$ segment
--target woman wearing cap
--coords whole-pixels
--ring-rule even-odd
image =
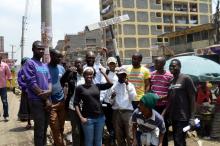
[[[83,76],[85,80],[85,84],[81,85],[76,88],[75,94],[74,105],[77,113],[79,117],[83,128],[84,134],[84,140],[85,146],[102,146],[102,139],[103,129],[105,122],[105,117],[103,113],[101,101],[100,103],[100,90],[104,90],[108,89],[112,86],[112,82],[108,79],[107,75],[104,73],[102,69],[100,69],[100,71],[104,76],[107,82],[108,83],[102,84],[93,84],[94,70],[92,67],[86,67],[83,71]],[[80,106],[81,104],[80,104],[82,100],[82,106]]]

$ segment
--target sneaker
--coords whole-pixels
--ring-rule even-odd
[[[211,138],[210,136],[204,136],[203,139],[208,140],[212,139]]]
[[[4,117],[4,121],[7,122],[9,121],[9,118],[8,117]]]

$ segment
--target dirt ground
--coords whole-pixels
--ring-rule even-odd
[[[33,128],[29,130],[25,130],[26,122],[22,122],[18,121],[17,115],[19,107],[20,101],[20,100],[19,96],[14,95],[12,92],[8,92],[9,112],[10,117],[8,122],[5,122],[2,116],[2,104],[0,101],[0,111],[1,115],[0,120],[0,146],[33,146]],[[194,139],[190,138],[192,139],[187,139],[187,146],[220,146],[220,141],[209,140],[199,139]],[[67,122],[65,126],[65,134],[70,133],[71,129],[71,125]],[[51,137],[49,136],[50,131],[49,129],[48,131],[48,137],[49,137],[48,142],[48,146],[51,146],[51,140],[50,142]],[[174,146],[172,140],[169,141],[169,146]],[[68,146],[71,145],[69,142]],[[33,126],[33,121],[32,124]]]

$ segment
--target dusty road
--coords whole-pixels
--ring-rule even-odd
[[[10,92],[8,92],[9,111],[9,121],[7,122],[5,122],[3,117],[2,116],[2,104],[0,101],[0,111],[1,115],[0,120],[0,146],[29,146],[33,145],[32,141],[33,137],[33,130],[25,130],[26,122],[21,122],[17,120],[17,115],[19,107],[20,100],[19,97]]]
[[[33,129],[27,130],[25,129],[26,123],[27,122],[21,122],[17,120],[17,115],[19,107],[20,101],[20,100],[19,96],[17,96],[10,92],[8,92],[9,110],[10,117],[8,122],[5,122],[2,116],[2,104],[0,101],[0,111],[1,115],[0,120],[0,146],[33,146]],[[220,141],[209,141],[201,139],[199,139],[200,143],[200,145],[196,144],[196,141],[188,139],[188,141],[187,146],[220,146]],[[68,130],[64,130],[69,132],[69,130],[70,128],[68,124],[64,128]],[[172,139],[169,143],[169,146],[174,146],[173,143]],[[47,145],[49,146],[51,144]],[[33,126],[33,121],[32,124]]]

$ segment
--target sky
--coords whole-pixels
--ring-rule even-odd
[[[53,43],[53,47],[57,46],[56,45],[58,40],[64,39],[65,34],[75,34],[80,31],[84,30],[84,26],[98,22],[100,20],[99,11],[99,0],[52,0],[52,21]],[[14,52],[15,50],[14,58],[18,59],[16,64],[20,62],[21,51],[20,46],[22,27],[22,17],[25,12],[25,8],[26,0],[0,0],[0,36],[4,36],[5,46],[5,52],[12,52],[12,44],[14,47]],[[31,46],[34,40],[41,40],[41,0],[29,0],[29,3],[27,19],[27,29],[25,35],[25,41],[24,56],[32,57],[32,53]],[[9,53],[9,58],[11,58],[11,53]]]
[[[99,10],[99,0],[52,0],[52,21],[53,43],[53,47],[55,47],[58,40],[64,39],[65,34],[75,34],[80,31],[84,30],[85,26],[100,21]],[[5,46],[5,52],[11,52],[13,44],[15,50],[14,58],[18,59],[17,63],[20,63],[20,55],[21,57],[20,49],[20,45],[22,26],[22,17],[25,12],[25,8],[26,0],[0,0],[0,36],[4,36]],[[27,18],[27,29],[25,35],[25,41],[24,56],[32,57],[31,45],[33,41],[42,39],[40,35],[41,29],[41,0],[29,0],[28,13]],[[213,10],[215,10],[215,6],[218,0],[213,0]],[[9,58],[11,58],[11,53],[9,53]]]

